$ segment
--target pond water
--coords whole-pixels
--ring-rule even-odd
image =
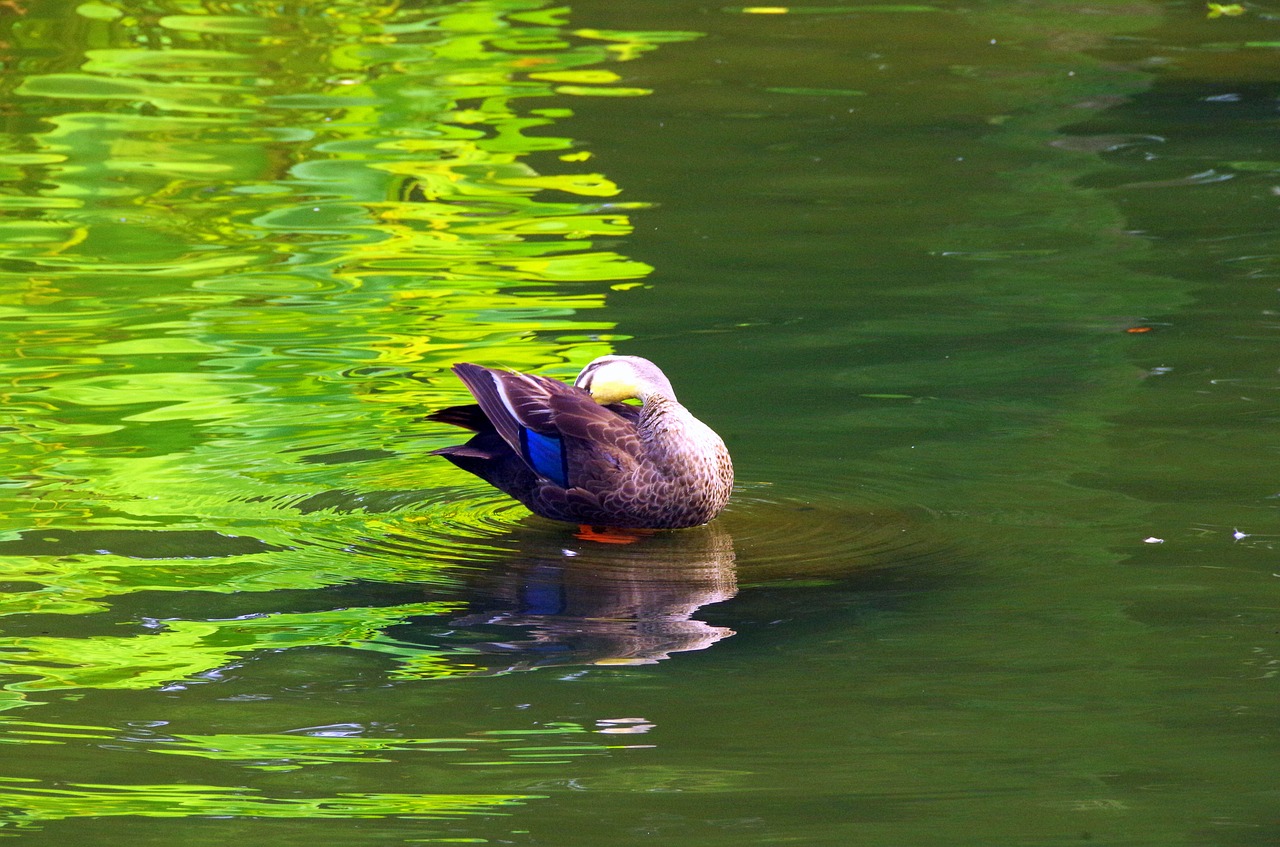
[[[43,844],[345,844],[1260,845],[1277,843],[1278,713],[1280,281],[1280,17],[1261,6],[1059,2],[721,6],[677,0],[369,3],[16,0],[0,4],[0,211],[0,567],[0,834]],[[707,527],[614,545],[541,520],[429,452],[460,439],[423,415],[466,398],[447,366],[466,360],[563,377],[607,351],[643,355],[663,365],[685,403],[726,437],[739,474],[730,510]]]

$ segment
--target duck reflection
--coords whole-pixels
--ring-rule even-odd
[[[455,626],[486,633],[491,639],[469,644],[472,649],[491,655],[508,655],[512,661],[505,667],[488,668],[493,673],[551,665],[582,664],[653,664],[674,653],[705,649],[735,632],[694,618],[700,608],[732,598],[737,590],[732,537],[722,528],[712,525],[675,532],[618,535],[535,533],[520,537],[515,560],[490,571],[473,586],[478,590],[469,614],[452,621]]]

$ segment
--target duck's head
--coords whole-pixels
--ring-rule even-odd
[[[607,404],[635,398],[645,402],[651,396],[662,396],[675,401],[675,394],[668,379],[655,364],[641,357],[616,355],[608,355],[596,359],[583,368],[575,381],[575,386],[589,392],[598,403]]]

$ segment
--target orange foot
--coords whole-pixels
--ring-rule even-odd
[[[580,526],[574,536],[582,540],[608,544],[630,544],[654,534],[657,530],[618,528],[584,525]]]

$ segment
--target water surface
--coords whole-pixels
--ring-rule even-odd
[[[1276,414],[1276,22],[1266,10],[1123,4],[708,6],[686,2],[552,5],[533,0],[393,5],[20,2],[3,16],[0,268],[2,667],[0,833],[42,843],[612,844],[1264,844],[1276,841],[1276,484],[1269,471]],[[727,438],[740,478],[730,511],[709,527],[608,546],[536,517],[427,453],[459,437],[421,417],[465,396],[446,368],[461,359],[566,377],[610,351],[646,355],[664,366],[686,403]]]

